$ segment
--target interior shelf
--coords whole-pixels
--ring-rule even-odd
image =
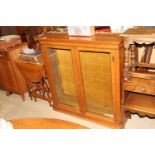
[[[128,74],[128,76],[133,77],[141,78],[150,79],[155,79],[155,72],[141,71],[129,71]]]
[[[126,110],[128,110],[134,113],[138,113],[144,115],[153,116],[154,118],[155,114],[155,96],[150,95],[146,95],[137,93],[129,92],[128,96],[125,101],[126,105],[125,103],[124,108]]]

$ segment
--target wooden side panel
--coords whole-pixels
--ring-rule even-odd
[[[112,63],[111,63],[112,79],[112,86],[113,102],[113,107],[114,115],[114,119],[117,123],[121,123],[122,119],[121,118],[121,105],[120,107],[121,99],[121,90],[120,85],[121,87],[120,74],[120,59],[119,52],[117,51],[113,52],[111,54],[111,59]]]
[[[3,75],[3,66],[0,60],[0,89],[4,89],[5,88],[3,78],[4,80]]]
[[[10,49],[8,51],[4,51],[2,54],[2,51],[1,51],[3,58],[1,56],[0,63],[0,81],[2,89],[6,90],[9,93],[17,93],[22,95],[22,96],[24,100],[24,93],[25,93],[27,89],[27,85],[25,80],[21,74],[20,73],[17,67],[15,62],[16,60],[17,55],[21,52],[23,48],[27,47],[27,45],[26,44],[22,44],[18,46]]]
[[[1,69],[1,74],[3,75],[1,75],[3,83],[3,87],[6,91],[11,92],[16,92],[18,88],[17,85],[15,77],[12,75],[14,75],[12,69],[12,67],[10,61],[6,60],[2,60],[0,61]]]

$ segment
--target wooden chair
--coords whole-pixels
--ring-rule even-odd
[[[17,66],[21,73],[25,78],[27,82],[28,86],[28,92],[31,99],[32,101],[33,97],[36,102],[36,98],[41,98],[39,99],[47,100],[50,104],[52,100],[52,99],[48,84],[45,74],[45,69],[43,64],[41,63],[30,63],[21,61],[17,60],[19,61],[16,61]]]

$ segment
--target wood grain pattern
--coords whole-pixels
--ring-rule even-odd
[[[149,69],[155,69],[155,65],[154,64],[150,64],[150,61],[154,44],[155,42],[155,29],[147,29],[139,28],[137,29],[130,29],[125,32],[122,36],[126,37],[125,38],[126,43],[125,41],[126,46],[133,46],[133,44],[137,46],[138,47],[145,47],[139,62],[137,58],[135,60],[135,56],[131,57],[129,61],[132,61],[133,57],[134,59],[133,63],[131,63],[132,72],[131,70],[126,70],[126,72],[125,77],[127,74],[128,80],[123,83],[123,104],[124,110],[125,112],[136,113],[142,116],[144,116],[155,117],[155,88],[155,72]],[[133,48],[132,51],[135,55],[136,53],[134,52],[139,52]]]
[[[142,116],[146,116],[155,117],[155,97],[150,95],[151,96],[147,95],[133,93],[130,93],[127,98],[126,100],[126,104],[124,106],[125,110],[132,111],[130,112],[137,113]]]
[[[91,37],[83,37],[69,36],[65,33],[50,33],[36,38],[39,42],[42,52],[46,70],[49,81],[51,91],[53,98],[53,105],[54,109],[60,111],[78,116],[82,118],[91,120],[98,123],[111,127],[120,128],[122,125],[121,109],[120,102],[121,102],[120,95],[121,90],[120,83],[122,72],[120,75],[120,65],[123,63],[122,58],[124,58],[123,37],[121,37],[117,34],[97,34]],[[58,88],[61,84],[61,90],[67,90],[68,92],[73,94],[69,87],[73,81],[75,86],[75,94],[77,97],[77,107],[72,104],[73,100],[72,99],[68,100],[68,97],[60,101]],[[63,51],[67,50],[71,51],[71,55],[72,61],[68,60],[69,55],[61,57],[61,62],[60,59],[60,55],[56,56],[58,60],[56,64],[56,59],[53,58],[52,53],[52,49]],[[70,70],[62,69],[63,68],[72,68],[74,76],[70,75],[74,80],[67,80],[64,76],[58,81],[60,73],[65,75],[67,75]],[[93,98],[93,103],[89,112],[89,104],[86,103],[89,97]],[[61,83],[64,79],[67,85]],[[103,102],[107,104],[104,108]],[[59,64],[62,67],[60,72]],[[108,110],[108,106],[110,110],[107,112],[106,107]],[[59,72],[55,71],[59,68]]]
[[[38,98],[46,100],[51,104],[52,99],[51,95],[46,77],[44,64],[42,63],[35,63],[25,62],[17,59],[16,64],[21,74],[23,75],[27,82],[28,86],[28,91],[30,98],[35,100],[36,102],[36,98]]]
[[[124,86],[125,90],[136,92],[142,93],[145,94],[155,95],[155,82],[154,80],[150,80],[138,78],[129,78],[129,81],[128,82],[124,82]]]
[[[85,93],[84,91],[83,84],[82,71],[80,69],[80,56],[79,52],[77,48],[72,48],[72,54],[73,68],[75,76],[75,80],[77,97],[78,97],[79,109],[80,113],[85,113],[86,111],[86,106]]]
[[[27,45],[26,44],[22,44],[15,47],[8,49],[5,51],[0,51],[0,72],[1,74],[0,79],[1,83],[2,81],[1,88],[7,91],[9,93],[7,94],[13,93],[17,93],[21,95],[24,101],[24,94],[27,90],[27,86],[26,82],[24,78],[20,73],[16,65],[15,61],[18,54],[19,53],[21,52],[23,48],[27,47]]]
[[[81,125],[71,122],[63,120],[46,118],[20,118],[22,119],[17,119],[11,120],[9,121],[13,124],[13,128],[16,129],[87,129],[87,128]]]

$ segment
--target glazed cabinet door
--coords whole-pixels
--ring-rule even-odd
[[[85,50],[80,50],[79,53],[80,58],[81,70],[82,75],[84,92],[86,105],[86,112],[87,112],[103,116],[108,116],[113,117],[113,102],[112,83],[112,79],[111,60],[111,54],[107,52],[101,52]]]
[[[79,111],[79,102],[77,93],[76,82],[74,65],[73,53],[72,48],[68,49],[60,47],[61,48],[49,48],[44,56],[46,57],[46,53],[48,56],[48,64],[46,63],[48,67],[51,70],[52,76],[49,72],[49,79],[51,76],[52,80],[48,79],[51,81],[52,81],[51,86],[55,94],[54,95],[54,106],[63,106],[67,108],[70,108],[76,111]]]
[[[81,81],[83,86],[85,109],[85,113],[87,113],[90,115],[88,117],[94,118],[95,120],[105,122],[111,123],[111,126],[116,125],[116,126],[121,124],[121,119],[120,98],[120,74],[119,51],[115,50],[100,49],[94,48],[96,49],[90,48],[78,48],[79,53],[80,71],[82,79]]]

